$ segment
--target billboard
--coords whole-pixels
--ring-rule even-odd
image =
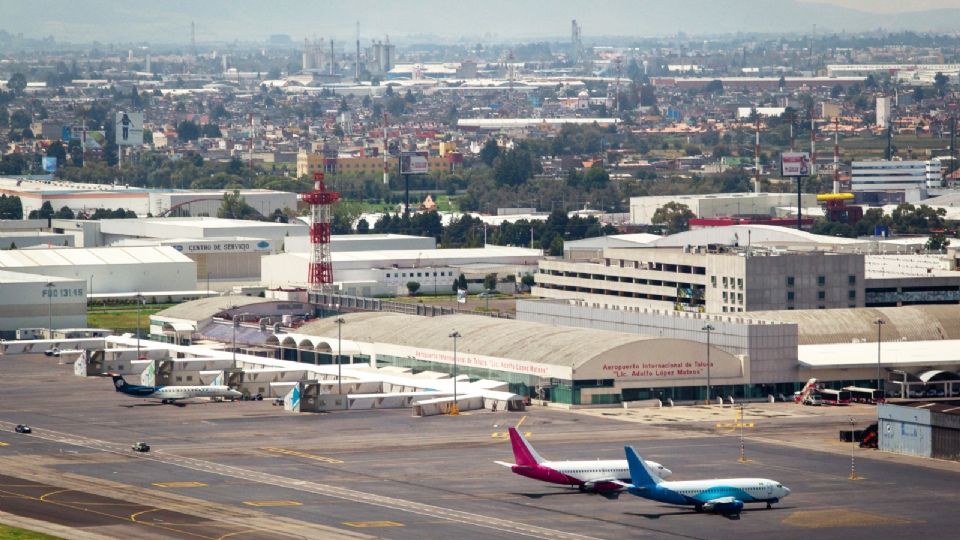
[[[42,167],[44,172],[51,173],[55,173],[57,169],[57,157],[42,157]]]
[[[143,114],[140,112],[127,112],[119,111],[116,113],[115,126],[115,141],[118,146],[131,146],[143,144]]]
[[[427,174],[429,169],[428,158],[428,152],[401,152],[400,157],[400,175],[419,174]]]
[[[806,152],[784,152],[781,156],[781,175],[784,177],[801,177],[810,176],[814,171],[810,158],[810,154]]]
[[[106,135],[104,131],[83,131],[81,142],[85,150],[100,150],[106,146]]]

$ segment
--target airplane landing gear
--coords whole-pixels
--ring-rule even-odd
[[[701,513],[703,512],[703,505],[699,505],[699,504],[695,506],[695,508],[696,512]]]
[[[772,504],[771,502],[767,502],[766,504],[766,508],[768,509],[772,509]]]

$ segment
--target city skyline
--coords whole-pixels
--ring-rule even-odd
[[[564,0],[554,2],[489,0],[484,6],[454,10],[437,10],[432,3],[414,0],[401,7],[372,0],[345,1],[335,0],[320,4],[287,2],[267,6],[251,2],[227,2],[216,0],[199,4],[177,0],[156,7],[91,0],[84,11],[76,12],[66,0],[53,0],[40,17],[32,5],[5,1],[3,30],[33,38],[52,36],[59,42],[141,42],[179,44],[190,42],[190,23],[196,24],[196,42],[261,41],[273,34],[289,34],[294,40],[324,36],[353,41],[358,20],[363,42],[389,34],[399,41],[429,39],[474,41],[563,39],[568,33],[570,19],[582,22],[585,40],[606,36],[641,37],[667,36],[681,32],[691,35],[718,35],[740,32],[809,34],[815,25],[819,32],[859,32],[877,29],[927,31],[952,31],[960,22],[960,0],[922,0],[907,7],[892,0],[777,0],[773,9],[770,2],[761,0],[732,0],[722,3],[694,0],[683,3],[680,9],[665,0],[610,0],[599,4],[600,9],[586,9],[582,3]]]

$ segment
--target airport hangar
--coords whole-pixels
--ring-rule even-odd
[[[20,177],[0,177],[0,193],[19,197],[22,201],[24,216],[33,210],[38,210],[48,201],[56,211],[65,206],[76,212],[93,213],[96,209],[114,210],[120,208],[132,211],[141,216],[169,213],[173,215],[215,216],[222,203],[223,195],[233,190],[150,189],[118,185],[78,183],[58,180],[54,178]],[[260,189],[239,189],[239,193],[247,203],[263,216],[268,216],[278,209],[297,209],[297,193]]]

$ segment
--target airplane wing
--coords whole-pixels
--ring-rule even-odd
[[[631,484],[622,482],[613,476],[603,478],[593,479],[583,483],[586,489],[594,489],[598,485],[613,485],[617,486],[617,489],[622,489],[633,485]]]

